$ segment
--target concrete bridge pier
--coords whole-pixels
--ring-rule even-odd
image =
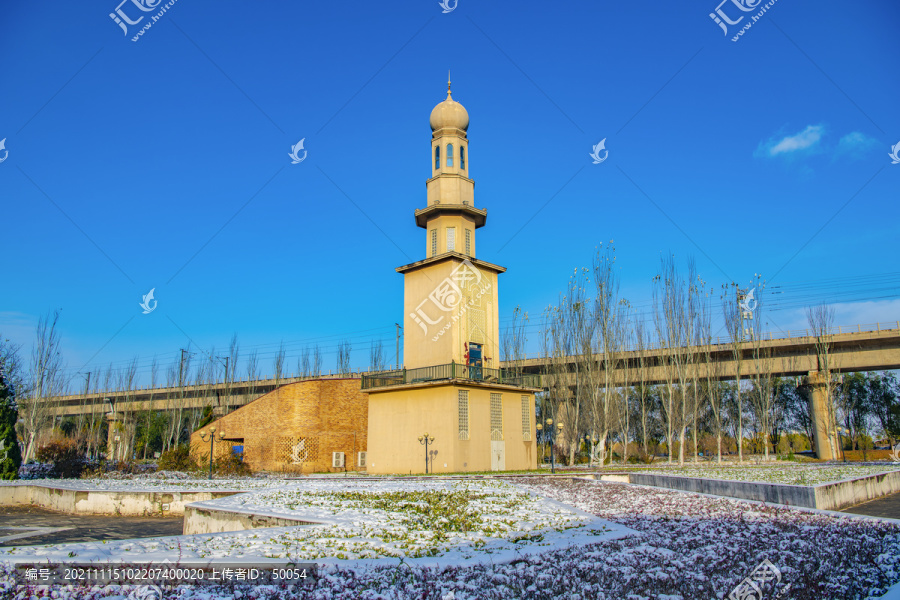
[[[831,373],[827,371],[809,371],[806,382],[810,389],[809,412],[813,424],[814,440],[814,449],[818,458],[824,460],[837,460],[840,456],[840,440],[837,434],[834,415],[832,413],[834,406],[829,397],[829,385]]]
[[[135,424],[133,419],[126,419],[122,412],[112,412],[106,414],[108,425],[107,452],[107,460],[123,461],[129,459],[132,454],[131,441],[133,437],[133,432]]]

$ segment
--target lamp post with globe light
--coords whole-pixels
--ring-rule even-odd
[[[554,422],[552,418],[545,419],[545,426],[537,422],[536,429],[539,433],[546,429],[548,442],[550,447],[551,465],[551,473],[555,473],[555,458],[553,445],[554,445],[555,432],[561,432],[563,428],[563,423],[559,422],[556,424],[556,428],[553,427]]]
[[[210,451],[209,474],[209,479],[212,480],[213,468],[213,456],[216,427],[212,426],[209,433],[200,432],[200,437],[204,442],[208,438],[210,442]],[[224,440],[224,432],[220,431],[219,436],[220,441]]]
[[[427,475],[429,471],[428,468],[429,459],[428,448],[428,444],[433,444],[434,440],[433,436],[429,437],[427,432],[422,436],[418,436],[418,441],[425,446],[425,465],[426,467],[425,472]]]

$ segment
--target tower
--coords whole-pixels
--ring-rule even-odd
[[[447,99],[435,106],[430,115],[431,139],[431,176],[426,182],[426,207],[415,211],[416,224],[426,231],[425,259],[397,268],[405,277],[404,327],[404,364],[408,369],[448,363],[494,368],[499,368],[498,275],[506,270],[502,267],[476,259],[476,230],[486,224],[487,210],[476,208],[474,198],[474,181],[469,176],[468,136],[469,117],[465,108],[453,99],[448,81]]]
[[[506,268],[476,258],[475,232],[486,224],[487,210],[475,207],[474,182],[469,175],[469,117],[465,108],[452,98],[449,80],[446,99],[435,106],[430,115],[431,138],[429,159],[431,175],[426,182],[426,206],[414,211],[416,225],[426,231],[425,258],[395,269],[404,276],[404,360],[403,369],[365,375],[361,387],[369,393],[367,470],[372,473],[443,472],[524,469],[536,467],[534,408],[535,378],[501,368],[499,357],[498,277]],[[430,446],[421,446],[418,438],[426,433],[435,440]]]

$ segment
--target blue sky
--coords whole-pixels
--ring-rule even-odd
[[[354,364],[365,368],[371,339],[382,339],[393,355],[394,323],[402,319],[402,278],[393,268],[424,257],[424,231],[414,225],[413,210],[424,206],[430,149],[429,111],[445,97],[447,69],[452,69],[454,97],[470,112],[470,172],[476,183],[476,204],[489,210],[487,226],[478,232],[478,257],[508,267],[500,281],[501,322],[519,305],[532,316],[532,347],[541,310],[556,300],[574,269],[589,265],[596,245],[615,240],[624,297],[646,310],[661,255],[695,256],[699,272],[711,285],[769,279],[767,291],[781,290],[765,320],[774,331],[803,327],[802,305],[821,300],[838,303],[837,325],[900,319],[897,256],[900,169],[887,155],[900,140],[896,33],[900,28],[900,7],[894,1],[775,3],[736,40],[731,37],[761,9],[744,13],[730,0],[718,7],[732,20],[745,16],[725,34],[710,17],[718,3],[478,3],[462,0],[447,14],[436,1],[320,3],[272,1],[264,4],[178,0],[134,42],[132,38],[165,3],[148,13],[116,0],[86,4],[7,2],[0,7],[0,136],[8,153],[0,166],[0,210],[5,249],[0,300],[0,333],[29,349],[38,316],[60,308],[65,359],[72,374],[141,356],[142,370],[153,356],[170,363],[182,347],[223,349],[235,331],[245,351],[258,347],[265,371],[280,339],[288,343],[290,367],[304,343],[322,345],[325,369],[334,368],[337,341],[352,339]],[[126,34],[110,17],[117,7],[132,20],[146,16]],[[308,159],[294,166],[287,153],[303,137]],[[604,137],[609,158],[595,166],[588,153]],[[158,309],[145,316],[137,304],[154,287]]]

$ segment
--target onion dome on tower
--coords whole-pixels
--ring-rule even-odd
[[[450,82],[448,79],[448,85],[447,98],[442,102],[436,105],[432,111],[430,117],[430,125],[433,132],[442,129],[458,129],[463,131],[467,130],[469,123],[469,117],[465,108],[459,103],[452,99],[450,87]]]

